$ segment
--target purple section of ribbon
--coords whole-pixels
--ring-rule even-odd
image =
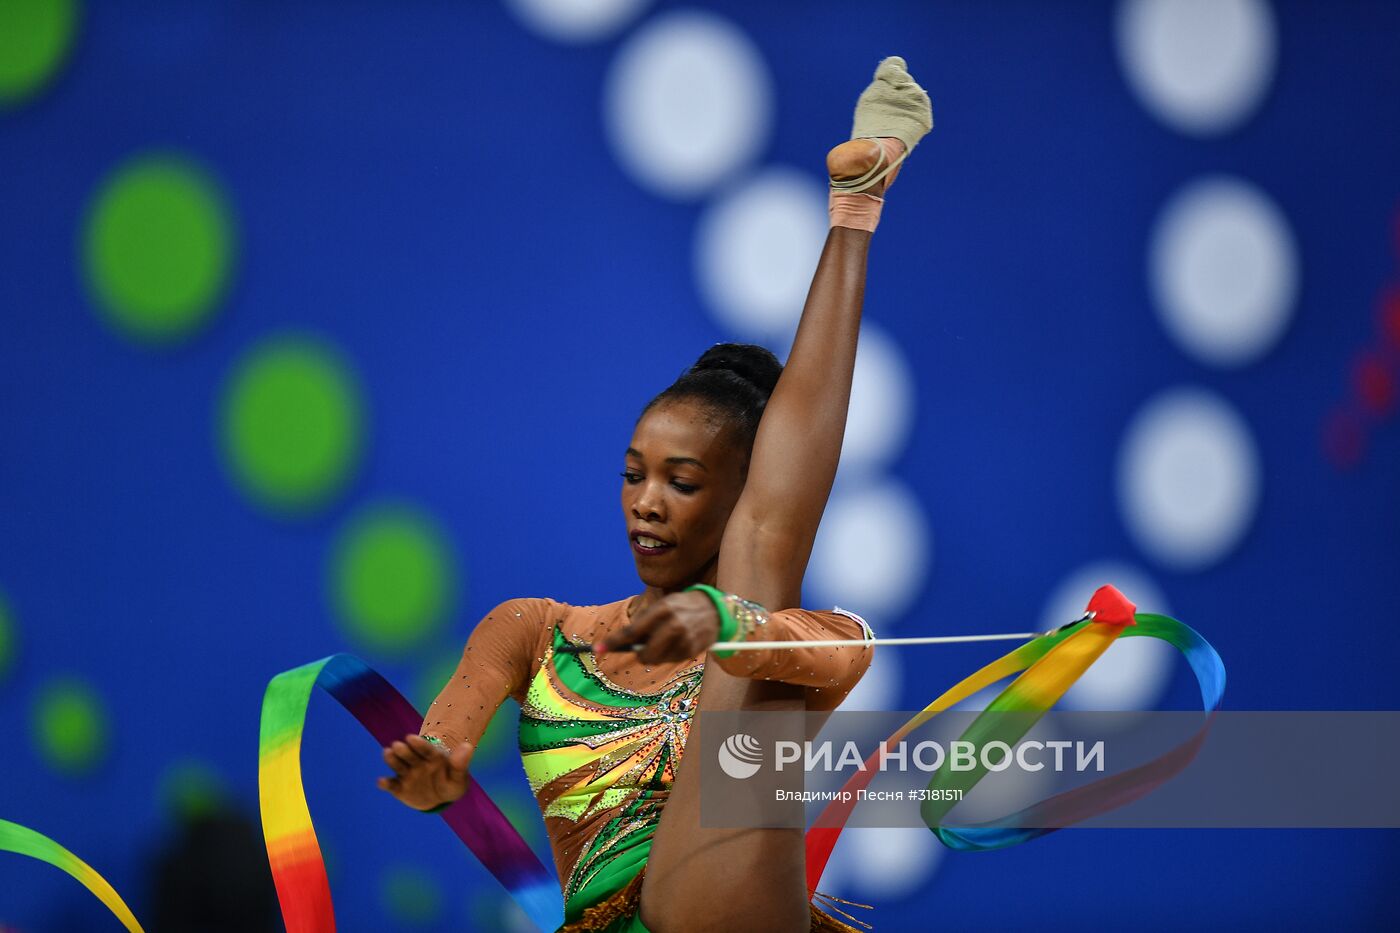
[[[440,815],[482,864],[515,896],[527,891],[532,899],[539,897],[542,888],[552,889],[559,902],[556,916],[562,920],[563,905],[554,873],[544,865],[481,786],[469,776],[467,793]],[[329,658],[319,677],[321,686],[346,708],[383,747],[420,731],[423,718],[392,684],[357,658],[340,653]]]

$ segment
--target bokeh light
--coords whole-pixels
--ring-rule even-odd
[[[331,560],[330,581],[336,614],[351,640],[369,650],[400,656],[436,632],[451,611],[457,598],[452,547],[435,522],[419,510],[403,504],[371,506],[355,516],[337,536]]]
[[[281,336],[267,341],[240,360],[225,389],[220,422],[222,447],[230,472],[243,492],[261,506],[278,513],[306,513],[326,504],[347,485],[360,459],[365,431],[362,395],[348,364],[326,343],[308,336]]]
[[[612,61],[604,95],[604,115],[609,138],[620,161],[637,182],[658,195],[681,199],[699,196],[754,158],[766,143],[772,127],[773,84],[762,56],[747,35],[727,20],[713,14],[679,9],[653,18],[630,37]]]
[[[429,874],[420,869],[405,865],[397,865],[386,869],[381,877],[380,891],[383,908],[388,916],[400,923],[411,926],[425,926],[433,924],[438,920],[442,910],[442,894],[439,886]]]
[[[228,806],[229,792],[223,779],[211,765],[197,759],[181,759],[170,765],[162,776],[159,789],[159,799],[165,811],[176,822],[189,822],[218,812]]]
[[[1298,251],[1286,217],[1265,193],[1239,178],[1211,176],[1192,181],[1168,201],[1155,224],[1149,248],[1149,277],[1155,304],[1164,326],[1183,351],[1208,364],[1230,368],[1253,363],[1277,345],[1291,322],[1299,288]]]
[[[825,186],[814,176],[787,168],[769,168],[712,201],[700,218],[696,233],[694,254],[697,284],[711,312],[724,327],[748,340],[771,341],[795,331],[815,267],[829,230]]]
[[[1232,405],[1214,393],[1192,386],[1163,391],[1139,408],[1125,433],[1117,460],[1118,502],[1124,523],[1140,547],[1163,564],[1178,570],[1198,570],[1215,564],[1236,548],[1252,523],[1259,502],[1262,470],[1256,444],[1248,425]]]
[[[41,688],[33,706],[31,734],[36,743],[40,759],[53,771],[70,776],[82,775],[94,771],[104,758],[110,745],[109,722],[103,702],[97,693],[84,681],[75,677],[59,677],[51,680]]]
[[[14,666],[17,649],[17,634],[9,604],[4,593],[0,591],[0,683],[6,678]]]
[[[640,13],[652,0],[506,0],[506,5],[520,18],[521,22],[546,38],[565,43],[583,43],[603,39],[617,32]]]
[[[153,345],[169,344],[186,338],[206,323],[225,294],[232,275],[236,248],[233,218],[225,198],[210,174],[188,159],[171,153],[137,156],[114,171],[103,182],[90,207],[82,239],[83,262],[90,294],[102,317],[120,333],[138,343]]]
[[[503,813],[519,833],[533,846],[538,846],[543,840],[544,826],[538,805],[534,800],[521,797],[519,793],[501,793],[496,796],[496,802]]]
[[[79,17],[77,6],[73,0],[5,0],[0,6],[0,107],[17,105],[31,99],[49,83],[65,61],[71,49]]]
[[[1267,0],[1122,0],[1117,19],[1117,45],[1120,63],[1129,83],[1146,109],[1168,126],[1183,134],[1206,136],[1231,131],[1256,110],[1273,80],[1277,57],[1277,26]]]
[[[917,496],[902,481],[890,476],[865,487],[835,491],[825,513],[812,550],[810,592],[816,606],[849,608],[864,616],[880,632],[881,620],[897,618],[909,610],[927,580],[933,558],[933,538],[926,513]]]

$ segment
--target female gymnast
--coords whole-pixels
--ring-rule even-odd
[[[427,812],[462,796],[473,749],[502,701],[511,696],[521,705],[519,741],[526,774],[543,814],[565,899],[565,931],[850,930],[808,901],[801,829],[710,829],[699,825],[699,757],[682,755],[695,712],[714,710],[835,710],[872,660],[870,647],[707,653],[716,640],[869,639],[869,629],[856,615],[798,609],[803,575],[835,475],[847,414],[870,241],[889,185],[903,160],[932,125],[928,98],[896,56],[883,61],[857,103],[852,139],[828,153],[831,225],[786,366],[761,347],[725,344],[712,348],[643,410],[625,453],[620,500],[642,592],[605,605],[577,606],[542,598],[512,599],[496,607],[474,628],[455,674],[429,709],[421,731],[383,750],[393,774],[378,784],[408,806]]]

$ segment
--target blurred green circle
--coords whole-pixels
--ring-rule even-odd
[[[108,719],[101,699],[84,681],[70,677],[52,679],[41,689],[33,708],[32,731],[40,758],[54,771],[69,775],[80,775],[92,771],[105,757],[110,741]]]
[[[78,18],[76,6],[72,0],[4,0],[0,5],[0,105],[16,105],[30,98],[45,86],[64,62],[71,48]]]
[[[17,641],[14,624],[8,603],[3,593],[0,591],[0,682],[5,678],[13,667]]]
[[[512,825],[530,845],[535,846],[541,843],[544,833],[544,825],[537,801],[533,798],[525,799],[514,793],[498,795],[497,805]]]
[[[331,586],[336,612],[352,639],[369,649],[400,656],[436,632],[450,612],[456,597],[451,547],[430,517],[406,505],[379,505],[361,512],[341,531],[335,543],[331,563]]]
[[[134,158],[108,175],[90,207],[83,239],[84,263],[90,288],[99,311],[119,332],[138,342],[155,345],[170,344],[190,334],[207,321],[225,292],[231,276],[234,235],[230,212],[216,182],[198,166],[178,155],[145,155]]]
[[[325,504],[346,486],[362,452],[363,418],[359,389],[348,365],[326,345],[309,337],[285,336],[270,339],[240,360],[226,388],[222,403],[222,447],[232,475],[244,493],[264,507],[278,513],[307,513]]]
[[[160,799],[166,810],[174,819],[186,823],[221,811],[227,807],[228,791],[222,778],[216,770],[204,762],[192,759],[185,759],[168,766],[160,781]]]
[[[387,868],[382,875],[380,888],[382,905],[386,914],[400,923],[417,926],[433,925],[440,917],[442,906],[442,895],[438,885],[430,875],[420,869],[400,865]]]

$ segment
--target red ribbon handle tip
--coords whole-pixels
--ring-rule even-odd
[[[1086,612],[1092,615],[1095,622],[1123,627],[1137,624],[1134,618],[1137,607],[1130,601],[1115,587],[1109,583],[1096,590],[1088,604]]]

